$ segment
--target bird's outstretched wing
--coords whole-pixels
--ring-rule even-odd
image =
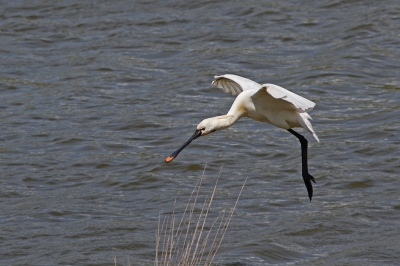
[[[265,89],[269,95],[270,94],[273,97],[277,99],[281,99],[292,104],[297,110],[299,112],[307,112],[312,110],[316,104],[313,102],[307,99],[281,87],[273,84],[263,84],[261,89]]]
[[[213,77],[216,79],[211,83],[219,88],[223,89],[225,93],[231,92],[232,95],[236,95],[241,93],[244,90],[250,90],[248,89],[259,90],[261,87],[261,85],[249,79],[239,76],[231,74],[224,74],[226,75],[217,76]]]
[[[276,99],[280,99],[285,101],[291,104],[299,113],[310,111],[313,109],[316,104],[309,100],[285,89],[279,86],[272,84],[265,84],[261,85],[249,79],[239,76],[231,74],[224,74],[226,75],[217,76],[213,77],[216,79],[211,83],[219,88],[223,89],[225,93],[231,92],[232,95],[236,95],[240,93],[245,90],[265,91],[271,96]]]

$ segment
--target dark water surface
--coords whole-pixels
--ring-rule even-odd
[[[184,204],[208,162],[204,183],[204,191],[211,191],[222,165],[216,206],[223,204],[229,192],[236,193],[247,176],[247,182],[216,261],[221,265],[394,265],[400,262],[400,79],[400,1],[72,1],[39,1],[2,1],[0,11],[0,261],[0,265],[113,265],[113,248],[121,265],[127,265],[128,255],[132,265],[153,265],[158,215],[171,212],[176,198]],[[297,139],[282,129],[245,119],[228,129],[196,140],[169,165],[163,159],[186,141],[202,119],[226,113],[235,98],[210,85],[215,74],[235,73],[262,83],[278,84],[316,102],[317,106],[310,114],[321,143],[317,143],[308,132],[299,129],[309,140],[309,167],[316,180],[313,202],[309,202],[301,176],[300,146]]]

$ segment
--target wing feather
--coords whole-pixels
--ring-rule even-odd
[[[233,90],[235,94],[240,94],[242,91],[240,87],[237,83],[232,83],[232,90]]]
[[[312,110],[316,104],[313,102],[305,98],[287,90],[279,86],[272,84],[263,84],[261,89],[266,89],[267,93],[268,93],[273,97],[277,99],[281,99],[286,101],[290,103],[300,112],[307,112]]]
[[[226,85],[224,80],[221,80],[219,83],[220,85],[223,89],[225,93],[228,93],[229,91],[229,89]]]
[[[233,95],[235,95],[239,94],[244,90],[251,90],[249,89],[259,90],[261,87],[261,85],[249,79],[239,76],[231,74],[227,74],[225,75],[217,76],[213,77],[216,79],[211,83],[219,88],[223,89],[225,93],[229,92]]]
[[[310,111],[313,109],[316,104],[313,102],[307,99],[281,87],[273,84],[265,84],[261,85],[249,79],[239,76],[231,74],[224,74],[226,75],[217,76],[213,77],[216,79],[211,83],[222,89],[226,93],[230,92],[233,95],[241,94],[240,93],[245,90],[256,90],[254,91],[264,90],[275,99],[281,99],[293,105],[299,113]]]

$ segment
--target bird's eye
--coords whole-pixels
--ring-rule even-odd
[[[199,130],[204,131],[205,129],[205,127],[203,127]]]

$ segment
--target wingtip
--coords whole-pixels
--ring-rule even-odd
[[[216,82],[221,76],[216,75],[215,74],[214,79],[211,84],[212,85],[216,85],[217,86]]]
[[[320,141],[318,137],[314,132],[313,134],[314,138],[320,143]]]

